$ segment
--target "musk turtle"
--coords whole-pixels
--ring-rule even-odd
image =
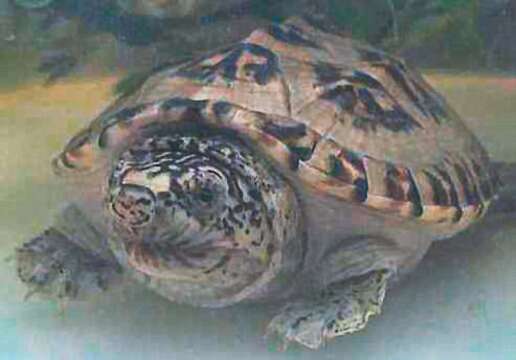
[[[73,185],[69,203],[48,230],[17,249],[18,276],[30,289],[56,298],[79,299],[113,286],[126,276],[136,279],[171,301],[207,307],[221,307],[245,301],[277,301],[286,304],[268,325],[268,333],[317,349],[325,340],[362,329],[371,316],[379,313],[387,289],[419,262],[433,241],[450,237],[482,218],[501,184],[483,146],[446,103],[417,72],[398,59],[362,43],[317,29],[303,21],[294,20],[254,31],[242,41],[195,60],[155,70],[134,92],[124,95],[72,139],[52,163],[58,175]]]

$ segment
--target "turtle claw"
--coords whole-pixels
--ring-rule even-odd
[[[61,301],[69,299],[76,299],[80,296],[90,293],[96,293],[103,292],[108,282],[117,276],[117,268],[98,258],[72,243],[61,233],[55,229],[51,228],[39,236],[27,242],[21,247],[17,249],[15,254],[18,276],[22,282],[27,285],[28,291],[24,298],[26,301],[36,294],[40,294]]]
[[[303,310],[300,302],[287,307],[279,314],[272,319],[267,328],[266,333],[266,337],[270,339],[274,338],[280,340],[279,351],[286,351],[291,343],[296,343],[310,349],[314,350],[324,345],[325,341],[323,332],[324,326],[324,319],[317,314],[317,311],[308,307]]]
[[[275,316],[269,324],[266,333],[266,337],[276,336],[283,342],[282,346],[285,350],[291,342],[295,342],[307,348],[314,350],[324,346],[327,340],[363,329],[371,316],[379,314],[385,293],[388,273],[383,271],[375,271],[358,279],[351,279],[349,283],[342,284],[331,288],[319,298],[311,300],[300,301],[286,306],[279,314]]]

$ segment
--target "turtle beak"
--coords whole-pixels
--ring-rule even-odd
[[[153,192],[147,188],[143,186],[131,184],[124,184],[114,190],[110,197],[109,203],[109,207],[117,222],[129,229],[141,228],[150,224],[154,219],[156,211],[156,200]]]
[[[199,282],[205,280],[205,275],[212,269],[218,266],[222,262],[226,262],[228,257],[228,249],[221,247],[213,247],[213,244],[207,244],[204,246],[192,246],[191,242],[197,242],[190,239],[186,240],[184,236],[180,236],[171,240],[170,242],[161,242],[157,241],[153,242],[136,241],[127,243],[125,248],[128,256],[128,262],[132,267],[148,276],[165,279]]]

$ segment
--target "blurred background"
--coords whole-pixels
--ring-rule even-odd
[[[239,39],[257,27],[293,16],[307,14],[323,28],[360,39],[409,60],[446,97],[480,139],[495,160],[516,162],[516,0],[0,0],[0,258],[8,258],[16,246],[44,229],[65,199],[61,188],[53,179],[48,162],[72,134],[81,128],[118,95],[135,86],[155,66],[188,58]],[[58,315],[57,304],[46,301],[22,301],[25,289],[17,280],[13,261],[0,261],[0,359],[228,359],[401,359],[516,359],[516,226],[513,213],[490,218],[452,240],[435,244],[415,273],[388,295],[382,316],[375,318],[365,331],[332,342],[316,353],[295,347],[282,354],[262,341],[264,327],[277,309],[272,306],[240,306],[216,311],[173,305],[136,285],[87,303],[70,304],[64,315]]]
[[[24,66],[48,77],[49,83],[68,74],[83,72],[92,67],[98,70],[139,72],[166,61],[185,58],[239,39],[244,34],[259,26],[271,21],[280,21],[291,16],[308,14],[323,26],[338,32],[358,38],[402,56],[421,67],[467,70],[508,71],[516,69],[516,42],[513,38],[516,28],[516,1],[512,0],[88,0],[0,0],[0,59],[4,69],[20,69],[19,58],[23,54]],[[35,72],[4,71],[2,86],[22,82],[32,77]]]

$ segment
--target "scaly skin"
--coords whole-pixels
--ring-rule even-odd
[[[38,236],[28,241],[18,248],[15,255],[18,275],[21,281],[27,285],[28,289],[27,298],[35,294],[40,294],[50,298],[63,301],[70,300],[83,300],[107,290],[122,283],[123,279],[122,268],[114,261],[111,254],[104,252],[100,254],[89,249],[81,246],[81,242],[92,239],[96,244],[103,239],[96,238],[100,234],[93,231],[91,225],[75,206],[69,205],[59,214],[55,224]],[[75,229],[83,238],[79,239],[75,236],[71,236],[64,234],[67,229]],[[61,228],[64,219],[68,221],[66,229]]]

